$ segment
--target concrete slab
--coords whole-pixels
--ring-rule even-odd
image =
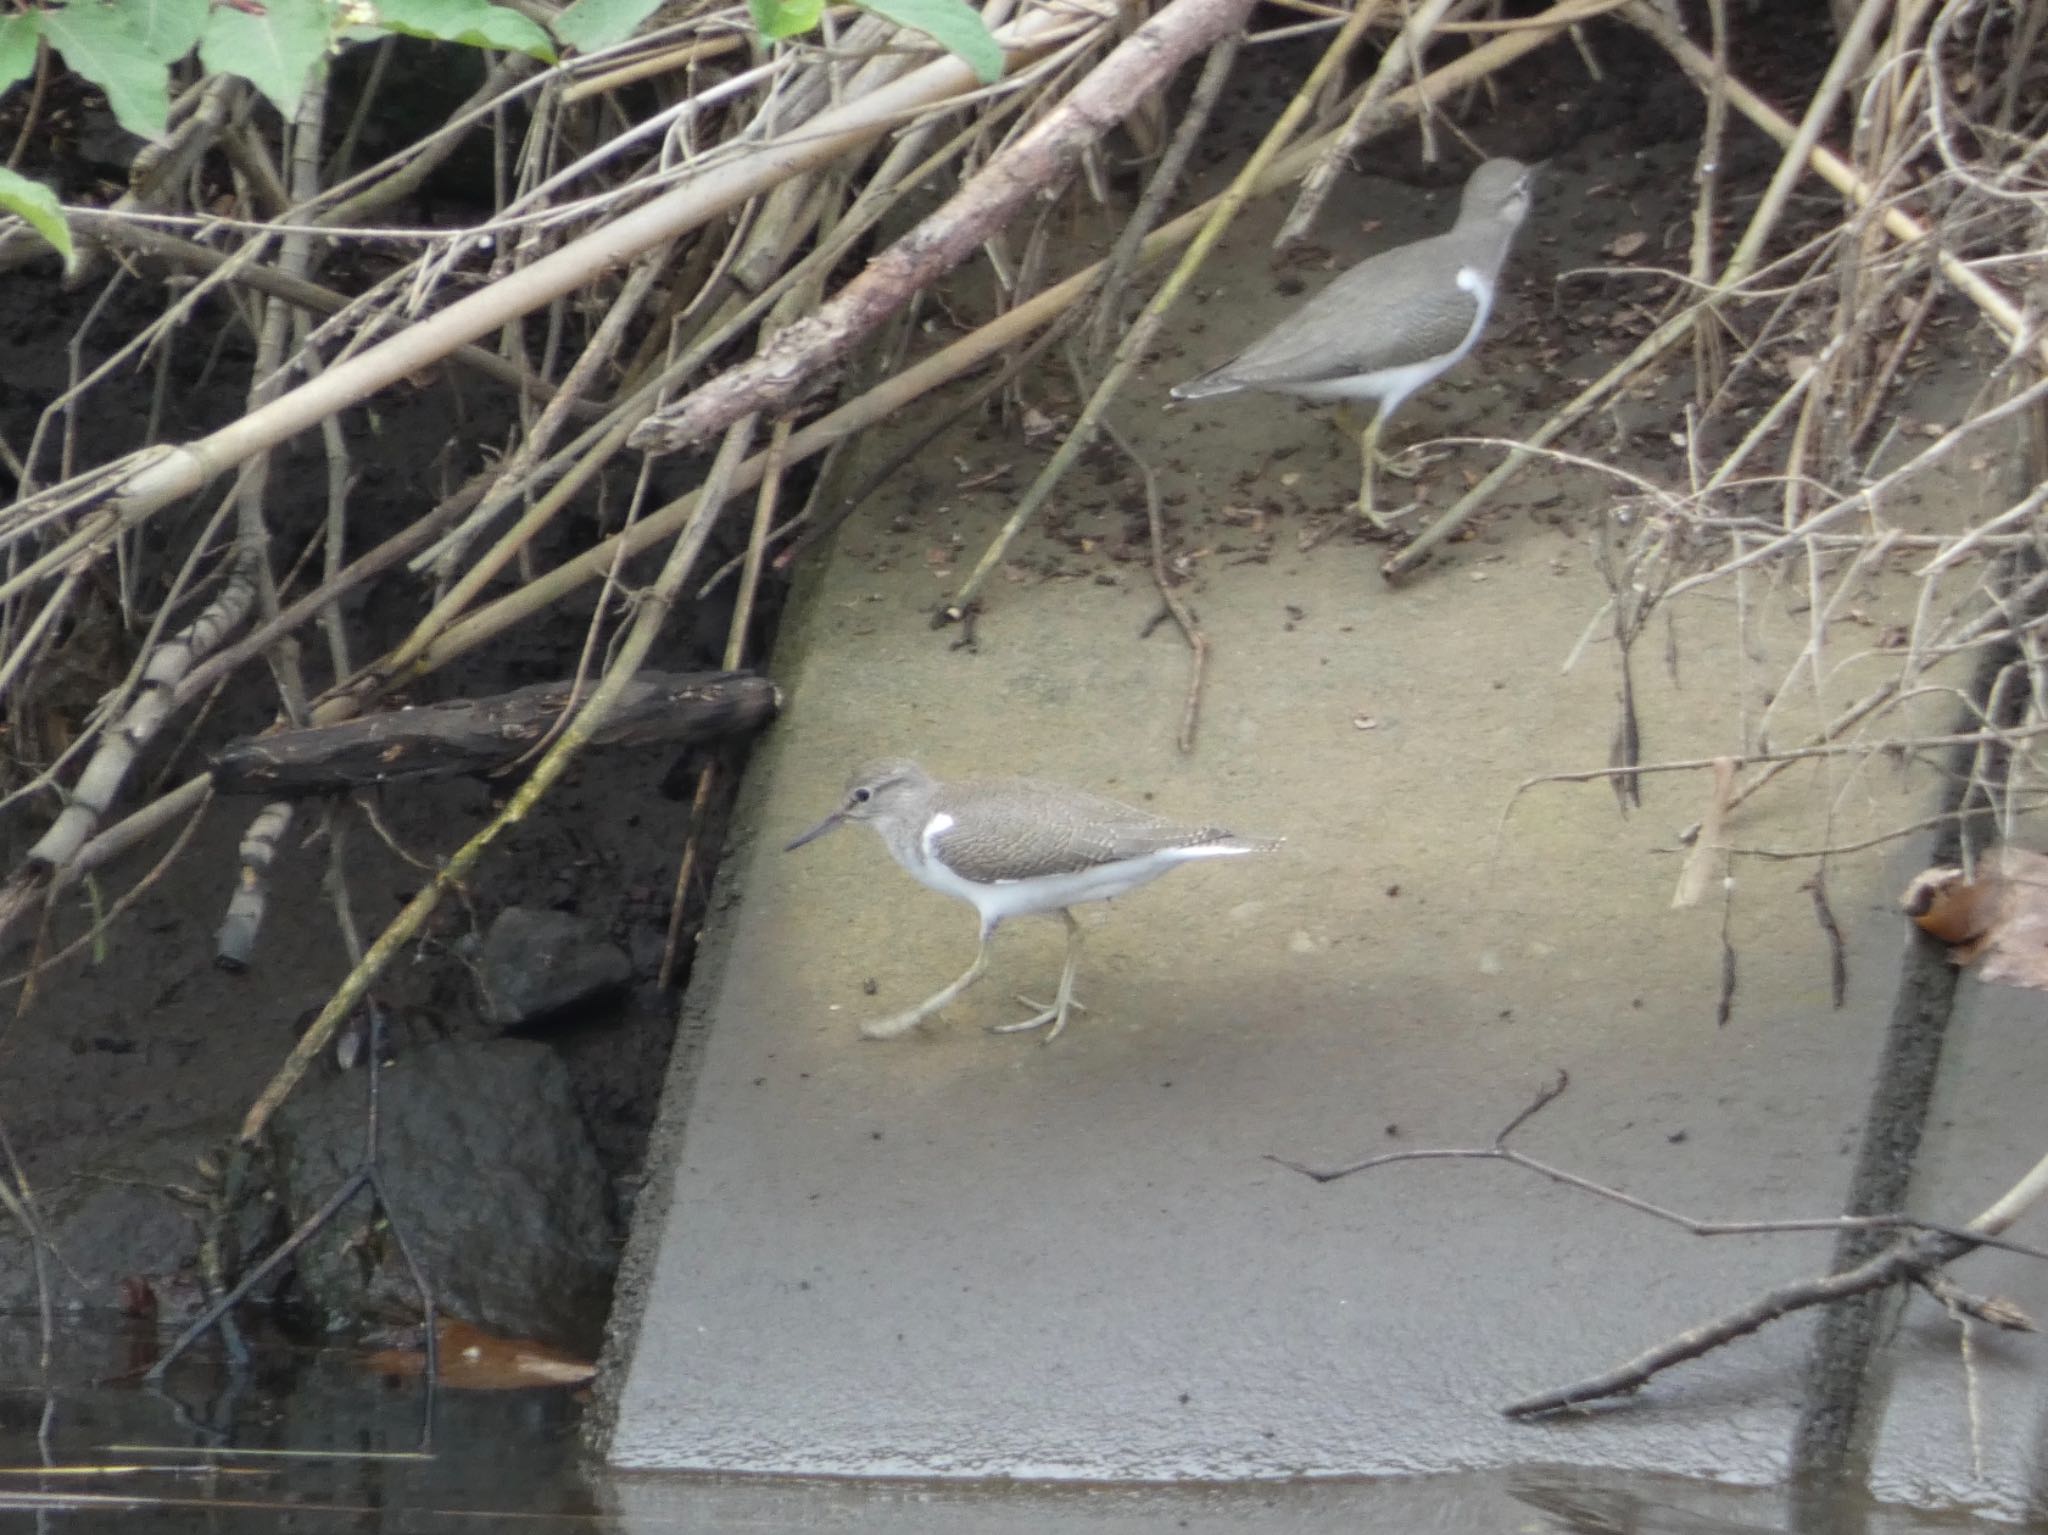
[[[776,661],[790,704],[755,766],[687,1012],[707,1032],[669,1092],[666,1172],[645,1194],[628,1270],[608,1458],[616,1467],[845,1475],[1150,1481],[1407,1474],[1556,1461],[1767,1483],[1785,1475],[1810,1327],[1794,1320],[1676,1372],[1621,1410],[1533,1426],[1500,1418],[1505,1401],[1595,1371],[1827,1260],[1825,1236],[1698,1239],[1501,1165],[1428,1162],[1317,1187],[1265,1157],[1332,1161],[1393,1148],[1484,1144],[1560,1068],[1573,1087],[1521,1137],[1528,1151],[1701,1217],[1812,1217],[1840,1208],[1897,968],[1903,854],[1873,851],[1830,861],[1827,890],[1848,942],[1848,1005],[1830,1007],[1828,950],[1806,889],[1810,860],[1744,861],[1728,899],[1673,911],[1678,832],[1705,803],[1701,774],[1648,779],[1649,808],[1625,818],[1601,784],[1513,792],[1532,773],[1601,766],[1618,717],[1610,647],[1563,671],[1606,594],[1587,538],[1519,513],[1398,594],[1378,582],[1379,547],[1339,535],[1303,548],[1346,494],[1354,461],[1315,416],[1276,400],[1165,414],[1164,389],[1260,327],[1261,285],[1156,367],[1119,412],[1172,498],[1213,652],[1196,755],[1173,750],[1189,658],[1169,624],[1129,541],[1138,492],[1117,459],[1095,458],[1064,490],[1055,528],[1021,543],[968,650],[925,622],[1048,449],[998,429],[955,429],[851,526],[795,608]],[[972,955],[973,914],[911,884],[866,833],[844,832],[788,857],[778,847],[832,806],[852,765],[878,753],[912,753],[943,776],[1020,770],[1289,841],[1282,854],[1187,870],[1084,918],[1083,1018],[1054,1046],[981,1032],[1058,975],[1057,924],[1006,928],[988,979],[925,1032],[892,1045],[859,1042],[858,1021],[926,996]],[[1760,711],[1809,633],[1802,595],[1755,586],[1741,612],[1722,595],[1684,606],[1636,658],[1647,757],[1663,761],[1723,750]],[[1846,845],[1923,815],[1926,779],[1888,764],[1825,760],[1750,802],[1733,831],[1744,847]],[[1879,676],[1858,631],[1774,707],[1773,739],[1799,738]],[[1444,397],[1438,427],[1515,426],[1527,377],[1500,363]],[[2015,1402],[2016,1422],[2038,1422],[2040,1345],[2020,1342]],[[1406,205],[1361,183],[1335,229]],[[1519,493],[1523,508],[1590,491],[1538,476]],[[1725,933],[1736,959],[1732,1014],[1717,1025]],[[1471,449],[1436,472],[1445,496]]]
[[[826,1530],[842,1535],[1121,1535],[1172,1530],[1177,1535],[1358,1535],[1359,1531],[1456,1532],[1460,1535],[1581,1535],[1594,1530],[1635,1535],[1769,1535],[1787,1529],[1810,1535],[1836,1530],[1866,1535],[1933,1535],[1956,1530],[1953,1520],[1856,1502],[1820,1512],[1778,1491],[1724,1487],[1642,1476],[1591,1475],[1558,1467],[1536,1467],[1512,1474],[1476,1474],[1379,1482],[1294,1482],[1217,1487],[1075,1488],[777,1482],[754,1478],[616,1477],[603,1488],[603,1502],[624,1535],[706,1530],[764,1535]]]
[[[1961,1330],[1926,1294],[1915,1294],[1906,1305],[1878,1382],[1883,1407],[1871,1454],[1870,1488],[1886,1500],[1979,1506],[2007,1515],[2048,1521],[2048,1350],[2039,1336],[2006,1333],[1977,1323]],[[1949,1034],[1926,1147],[1916,1169],[1913,1208],[1935,1219],[1964,1222],[2003,1195],[2044,1153],[2043,1084],[2048,1076],[2048,1001],[2038,994],[1979,984],[1967,978]],[[1964,1290],[2011,1300],[2038,1323],[2048,1326],[2048,1263],[2013,1252],[1982,1250],[1951,1266],[1951,1278]],[[2048,1248],[2048,1221],[2038,1209],[2010,1233],[2015,1239]]]

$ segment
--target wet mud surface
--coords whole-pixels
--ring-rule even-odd
[[[77,950],[42,972],[24,1006],[17,983],[0,1027],[0,1119],[64,1259],[60,1301],[145,1306],[169,1321],[197,1303],[196,1232],[213,1173],[243,1114],[349,967],[326,890],[331,815],[347,821],[346,866],[358,923],[374,937],[437,864],[498,812],[509,782],[471,778],[391,786],[368,797],[373,817],[318,797],[303,801],[276,863],[265,924],[251,962],[240,974],[215,965],[215,934],[238,876],[237,846],[263,799],[218,798],[172,857],[173,834],[57,903],[35,953]],[[537,813],[498,841],[461,899],[447,901],[426,937],[378,982],[393,1060],[430,1045],[492,1038],[470,960],[496,913],[515,906],[576,915],[629,957],[632,980],[625,990],[525,1031],[559,1053],[607,1179],[603,1220],[616,1235],[627,1219],[673,1033],[672,998],[656,986],[700,752],[626,747],[590,751]],[[361,477],[351,502],[350,549],[371,548],[481,466],[481,445],[503,435],[507,401],[470,381],[393,390],[344,426]],[[0,434],[25,444],[41,407],[64,387],[66,346],[92,303],[37,275],[0,284]],[[110,591],[64,639],[23,709],[43,750],[58,751],[133,662],[136,644]],[[572,674],[585,642],[591,600],[572,600],[422,682],[398,703],[486,695]],[[276,696],[260,665],[235,678],[188,728],[168,732],[141,761],[137,785],[172,785],[200,770],[212,749],[273,722]],[[231,326],[213,368],[198,344],[173,353],[162,433],[176,440],[201,434],[240,412],[238,334]],[[297,552],[321,538],[325,472],[315,440],[286,449],[272,478],[270,517],[279,547]],[[346,615],[356,656],[375,654],[404,637],[428,594],[421,580],[400,571],[350,600]],[[166,576],[161,551],[181,547],[220,489],[146,524],[134,543],[131,612],[145,625]],[[649,663],[678,671],[718,666],[730,596],[682,614]],[[147,379],[113,392],[119,410],[80,422],[79,455],[108,454],[133,442],[151,407]],[[48,820],[53,802],[42,794],[0,811],[0,855],[12,867]],[[87,357],[153,317],[154,294],[133,284],[88,333]],[[0,1234],[0,1307],[33,1306],[35,1273],[13,1229]],[[594,535],[597,508],[566,518],[539,554],[554,558]],[[302,647],[311,688],[325,686],[323,644]],[[78,942],[116,899],[127,907],[97,940]],[[691,893],[686,935],[694,932],[705,883]],[[692,470],[680,459],[660,471],[660,484]],[[713,848],[723,831],[722,800],[707,831]],[[7,970],[18,975],[32,951],[18,947]]]

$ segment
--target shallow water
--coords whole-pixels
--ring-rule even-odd
[[[214,1356],[183,1362],[160,1387],[138,1380],[163,1341],[152,1327],[66,1328],[43,1374],[33,1316],[0,1317],[0,1528],[117,1529],[147,1517],[152,1529],[228,1535],[277,1530],[438,1531],[713,1531],[1064,1532],[1469,1532],[1473,1535],[1736,1535],[1751,1531],[1825,1535],[1921,1535],[1966,1529],[2048,1532],[2048,1523],[2011,1524],[1665,1478],[1594,1475],[1556,1467],[1378,1483],[1326,1480],[1192,1487],[1119,1487],[873,1483],[607,1474],[582,1453],[580,1393],[559,1389],[506,1392],[437,1391],[430,1406],[420,1382],[375,1375],[353,1348],[259,1347],[253,1369],[239,1380]]]
[[[138,1380],[165,1340],[154,1328],[68,1329],[59,1335],[46,1378],[38,1367],[36,1319],[17,1314],[0,1321],[0,1529],[11,1515],[35,1511],[77,1529],[123,1526],[146,1509],[153,1529],[223,1532],[323,1528],[384,1531],[493,1527],[493,1517],[519,1515],[521,1530],[589,1529],[598,1504],[578,1468],[580,1404],[569,1391],[435,1392],[429,1434],[427,1394],[419,1380],[396,1380],[367,1372],[353,1348],[296,1349],[272,1341],[258,1348],[252,1370],[239,1379],[214,1355],[181,1362],[159,1386]]]

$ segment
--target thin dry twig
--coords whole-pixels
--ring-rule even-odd
[[[1030,196],[1062,179],[1080,154],[1189,58],[1241,24],[1251,0],[1170,0],[1030,130],[989,162],[949,203],[880,255],[819,310],[785,328],[759,357],[728,372],[636,428],[628,443],[644,451],[671,451],[696,442],[749,412],[780,411],[818,370],[841,356],[921,290],[984,244]]]
[[[1569,1076],[1561,1071],[1483,1147],[1414,1149],[1380,1154],[1326,1170],[1271,1154],[1267,1159],[1322,1184],[1400,1162],[1451,1160],[1502,1161],[1704,1237],[1832,1231],[1909,1231],[1918,1233],[1850,1271],[1782,1285],[1707,1324],[1686,1331],[1612,1370],[1565,1387],[1517,1400],[1502,1409],[1504,1416],[1535,1417],[1637,1389],[1665,1368],[1705,1354],[1796,1311],[1905,1282],[1920,1283],[1941,1266],[1978,1247],[1991,1246],[2048,1262],[2048,1250],[2009,1240],[2002,1235],[2019,1216],[2048,1193],[2048,1157],[2044,1157],[2006,1194],[1967,1224],[1956,1226],[1901,1214],[1859,1215],[1777,1220],[1708,1220],[1692,1217],[1529,1156],[1505,1144],[1512,1135],[1565,1093]]]
[[[1161,501],[1155,473],[1121,433],[1105,420],[1103,429],[1139,470],[1144,484],[1153,576],[1166,611],[1172,616],[1191,652],[1190,672],[1176,742],[1179,751],[1185,755],[1193,751],[1210,642],[1167,571]]]

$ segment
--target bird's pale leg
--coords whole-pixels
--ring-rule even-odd
[[[1429,458],[1418,453],[1416,444],[1392,454],[1377,449],[1376,443],[1377,466],[1380,472],[1391,475],[1403,481],[1412,481],[1420,477]]]
[[[1347,400],[1339,403],[1334,413],[1335,423],[1342,436],[1360,443],[1363,456],[1363,445],[1369,433],[1374,446],[1373,456],[1379,471],[1406,480],[1418,478],[1422,472],[1423,464],[1404,462],[1413,448],[1390,454],[1377,449],[1377,428],[1391,412],[1380,408],[1375,415],[1369,418],[1356,402]]]
[[[1388,529],[1388,521],[1376,511],[1374,503],[1374,481],[1378,458],[1377,442],[1381,417],[1377,411],[1360,435],[1360,448],[1362,465],[1358,505],[1359,512],[1378,529]]]
[[[959,978],[912,1009],[861,1025],[860,1034],[863,1039],[880,1040],[896,1038],[911,1030],[927,1017],[947,1006],[979,979],[987,967],[990,932],[984,931],[981,936],[975,960]]]
[[[1362,465],[1358,506],[1361,513],[1375,528],[1384,531],[1391,527],[1395,518],[1413,507],[1405,507],[1391,514],[1381,514],[1375,509],[1373,493],[1375,472],[1382,471],[1403,480],[1412,480],[1420,474],[1420,466],[1408,467],[1399,464],[1381,452],[1378,445],[1379,432],[1387,414],[1381,410],[1359,436]]]
[[[1346,401],[1338,407],[1339,425],[1350,435],[1357,439],[1361,458],[1361,476],[1358,505],[1360,511],[1377,529],[1386,530],[1391,526],[1394,514],[1381,514],[1376,509],[1374,493],[1376,473],[1386,473],[1404,481],[1419,477],[1421,466],[1408,466],[1381,451],[1379,444],[1380,431],[1389,412],[1380,408],[1368,419],[1352,402]]]
[[[1082,928],[1069,909],[1062,908],[1060,914],[1067,926],[1068,940],[1064,965],[1056,999],[1052,1007],[1043,1010],[1031,1018],[1007,1025],[994,1026],[990,1032],[1009,1033],[1029,1031],[1050,1024],[1050,1029],[1042,1043],[1049,1044],[1062,1032],[1070,1010],[1082,1006],[1074,1000],[1073,992],[1081,944]]]

